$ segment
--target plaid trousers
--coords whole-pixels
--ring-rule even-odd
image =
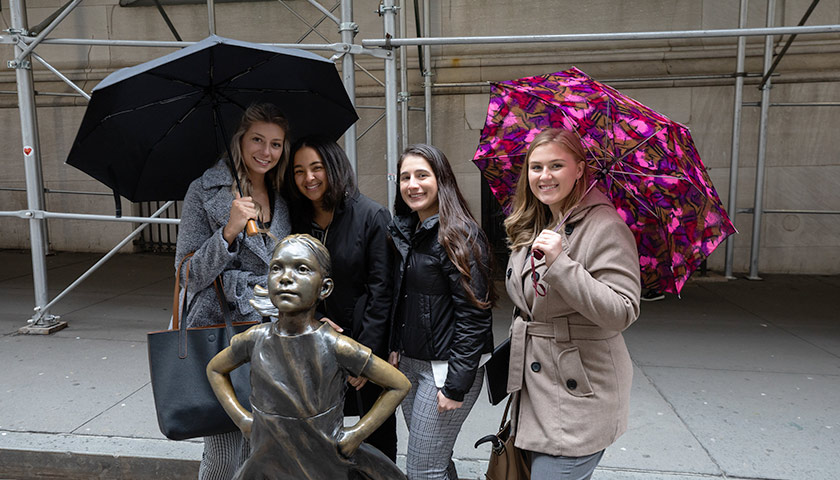
[[[461,428],[479,395],[483,383],[484,367],[479,368],[472,386],[465,396],[462,407],[451,411],[439,413],[437,409],[437,394],[439,390],[435,384],[430,362],[402,356],[399,365],[400,369],[410,381],[412,385],[408,394],[401,404],[409,434],[406,467],[408,480],[457,480],[458,476],[452,458],[454,445]]]
[[[199,469],[198,480],[231,480],[238,469],[250,455],[250,442],[238,431],[204,437],[204,449]]]

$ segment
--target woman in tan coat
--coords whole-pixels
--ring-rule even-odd
[[[633,235],[604,194],[592,185],[581,142],[573,132],[549,128],[536,136],[529,148],[513,201],[513,211],[505,223],[512,254],[506,272],[506,289],[516,307],[511,330],[511,354],[508,391],[514,394],[515,446],[532,453],[532,480],[549,479],[588,480],[606,448],[626,430],[633,367],[621,333],[638,317],[640,292],[639,259]]]

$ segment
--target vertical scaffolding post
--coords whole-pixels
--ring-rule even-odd
[[[385,59],[385,95],[386,117],[386,149],[388,192],[387,200],[389,208],[392,209],[396,198],[398,148],[397,107],[397,76],[395,59],[392,49],[388,45],[389,54]],[[384,32],[386,38],[394,38],[395,34],[396,14],[396,8],[393,0],[383,0],[380,10],[383,16]]]
[[[353,20],[353,0],[341,0],[341,21],[339,28],[342,43],[349,47],[354,41],[354,37],[358,31],[358,26]],[[354,57],[349,48],[342,58],[342,76],[344,85],[350,100],[355,109],[356,102],[355,93],[356,88],[355,77],[355,68]],[[350,163],[351,167],[358,177],[357,142],[357,126],[354,122],[344,134],[344,148]]]
[[[407,59],[406,57],[407,47],[402,45],[399,49],[399,58],[400,90],[398,100],[400,111],[400,124],[401,130],[400,141],[400,151],[404,150],[408,144],[409,132],[408,134],[409,124],[408,112],[410,95],[408,88]],[[406,14],[400,15],[399,28],[399,35],[405,38],[407,25]],[[405,12],[404,0],[400,0],[400,8]]]
[[[737,52],[733,116],[730,174],[729,179],[729,193],[727,209],[731,220],[734,225],[737,208],[737,187],[739,162],[740,134],[743,100],[743,85],[744,87],[746,37],[740,35],[737,42]],[[726,241],[725,268],[725,277],[733,278],[734,237],[730,236]],[[748,6],[748,0],[740,0],[739,28],[743,29],[747,26]]]
[[[426,143],[432,145],[432,87],[431,58],[431,45],[423,46],[424,69],[423,73],[424,81],[424,108]],[[424,0],[423,5],[423,36],[427,37],[431,37],[430,26],[431,22],[430,17],[431,0]]]
[[[10,62],[9,66],[15,68],[22,139],[28,208],[30,212],[42,211],[44,207],[43,182],[40,161],[40,147],[38,135],[34,88],[30,60],[28,56],[17,62]],[[20,330],[24,333],[51,333],[59,324],[57,317],[50,315],[45,307],[48,302],[46,261],[45,254],[47,249],[46,222],[43,216],[33,215],[29,218],[31,250],[35,299],[35,315],[27,321],[30,325]],[[26,35],[27,20],[24,0],[10,0],[11,34]],[[16,57],[20,56],[24,49],[17,43],[14,48]]]
[[[760,109],[759,140],[758,148],[755,184],[754,211],[750,258],[749,280],[760,280],[758,273],[759,252],[763,211],[763,196],[764,192],[767,128],[770,99],[771,80],[768,78],[762,89]],[[763,73],[770,72],[773,57],[773,36],[768,34],[765,38],[764,61]],[[775,0],[767,0],[767,8],[766,27],[773,27],[775,12]]]
[[[216,31],[215,10],[215,5],[214,0],[207,0],[208,15],[209,33],[211,35],[215,35]]]

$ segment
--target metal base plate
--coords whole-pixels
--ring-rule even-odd
[[[65,321],[59,321],[56,323],[48,326],[44,326],[28,325],[20,328],[18,331],[19,334],[40,335],[48,335],[63,329],[67,327],[68,323]]]

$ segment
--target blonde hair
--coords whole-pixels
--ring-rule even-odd
[[[512,202],[512,212],[504,221],[509,249],[514,250],[531,245],[541,231],[549,226],[552,221],[553,217],[549,207],[538,200],[530,188],[528,176],[530,158],[536,148],[553,142],[571,152],[578,162],[585,162],[585,153],[580,140],[575,133],[564,129],[551,128],[539,132],[531,143],[520,171],[520,175],[517,181]],[[589,170],[585,164],[582,176],[578,179],[569,195],[561,201],[560,212],[567,212],[577,204],[585,193],[590,181]]]
[[[242,190],[242,196],[252,196],[253,187],[248,176],[248,172],[242,155],[241,140],[254,123],[267,123],[279,126],[284,132],[284,142],[283,153],[277,165],[266,174],[270,187],[276,192],[282,192],[284,172],[290,153],[289,122],[278,107],[270,103],[257,103],[249,106],[242,115],[239,126],[231,139],[230,150]],[[230,185],[234,195],[238,192],[236,180]],[[260,218],[260,207],[257,202],[257,218]]]

